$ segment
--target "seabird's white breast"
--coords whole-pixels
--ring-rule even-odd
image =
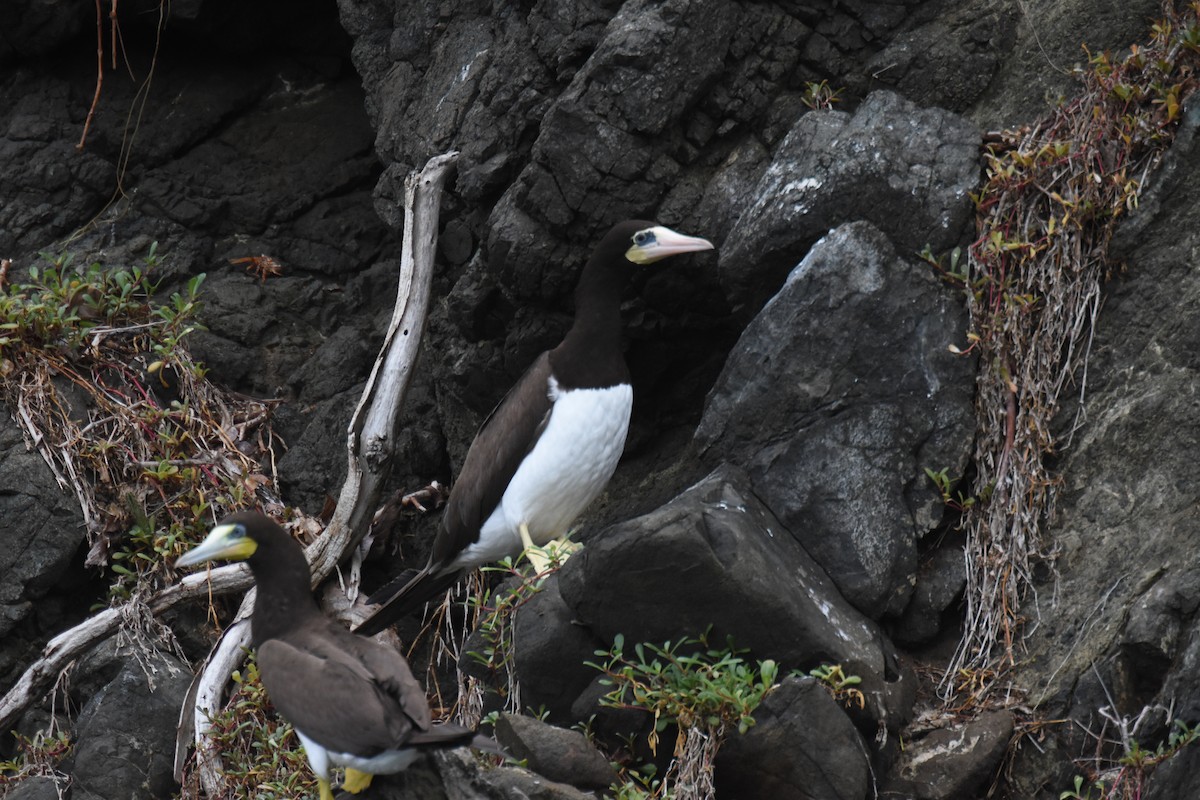
[[[624,447],[632,406],[632,387],[626,383],[599,389],[560,390],[552,377],[548,391],[553,404],[549,421],[533,450],[525,458],[512,479],[499,505],[482,526],[480,540],[463,551],[455,561],[455,568],[467,567],[516,555],[521,549],[518,527],[524,521],[535,544],[542,545],[568,532],[570,525],[602,490],[614,472]]]

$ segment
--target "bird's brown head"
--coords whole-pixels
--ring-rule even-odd
[[[186,553],[176,561],[176,567],[193,566],[214,560],[249,561],[265,547],[269,549],[292,546],[298,549],[299,545],[271,519],[257,511],[244,511],[232,514],[221,520],[210,532],[202,543]]]

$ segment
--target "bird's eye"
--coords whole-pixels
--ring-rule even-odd
[[[634,235],[633,240],[636,246],[642,247],[653,243],[655,240],[654,234],[648,230],[638,232]]]

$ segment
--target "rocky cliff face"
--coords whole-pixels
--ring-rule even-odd
[[[165,287],[207,271],[205,324],[190,340],[212,379],[252,395],[279,398],[275,427],[289,446],[277,465],[285,499],[315,514],[344,472],[344,429],[390,312],[403,176],[437,152],[462,152],[453,186],[443,204],[436,297],[416,384],[410,392],[393,481],[398,488],[454,476],[478,423],[538,351],[554,345],[569,324],[571,291],[590,246],[613,221],[644,216],[712,240],[719,251],[638,275],[625,302],[627,353],[637,398],[626,454],[579,536],[587,545],[518,618],[517,668],[528,704],[569,725],[597,709],[596,671],[581,665],[619,633],[631,642],[692,636],[710,626],[790,670],[837,662],[861,677],[864,706],[847,711],[807,679],[789,678],[764,706],[747,736],[732,738],[716,768],[720,797],[1059,798],[1099,737],[1155,746],[1175,719],[1200,722],[1195,611],[1200,602],[1190,462],[1198,421],[1191,300],[1196,249],[1194,106],[1115,244],[1128,269],[1112,278],[1092,348],[1081,426],[1055,466],[1064,481],[1046,550],[1056,554],[1028,608],[1016,728],[1012,709],[964,720],[932,712],[930,673],[958,638],[963,545],[925,468],[960,476],[971,468],[974,376],[981,364],[950,352],[969,324],[958,291],[916,255],[972,240],[982,132],[1035,120],[1053,97],[1070,93],[1079,47],[1120,48],[1143,39],[1158,4],[669,1],[172,3],[158,47],[159,6],[146,0],[120,6],[126,70],[105,71],[98,112],[76,150],[94,90],[94,10],[74,3],[8,2],[0,9],[0,256],[27,270],[39,249],[124,264],[143,255],[152,240],[165,252]],[[14,423],[0,422],[0,677],[7,688],[43,641],[83,615],[104,590],[82,566],[83,534],[71,498],[25,448]],[[150,798],[162,788],[164,707],[183,701],[179,680],[158,680],[152,722],[105,712],[142,674],[116,657],[97,657],[74,696],[79,736],[140,738],[126,749],[154,778],[135,790],[126,776],[106,777],[93,741],[68,766],[73,792]],[[420,563],[436,519],[406,519],[402,553],[367,564],[368,581]],[[1197,793],[1189,750],[1161,765],[1149,778],[1146,797],[1187,797]],[[432,768],[455,797],[509,796],[452,758]],[[262,281],[229,260],[270,253],[284,275]],[[809,82],[843,91],[834,110],[810,110]],[[384,781],[369,796],[432,791],[417,777]],[[46,718],[32,711],[21,726],[31,732]]]

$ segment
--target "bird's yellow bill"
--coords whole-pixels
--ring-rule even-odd
[[[256,551],[257,543],[246,535],[245,527],[240,524],[225,524],[214,527],[202,543],[186,553],[176,561],[176,567],[192,566],[214,560],[225,560],[238,561],[247,559]]]

